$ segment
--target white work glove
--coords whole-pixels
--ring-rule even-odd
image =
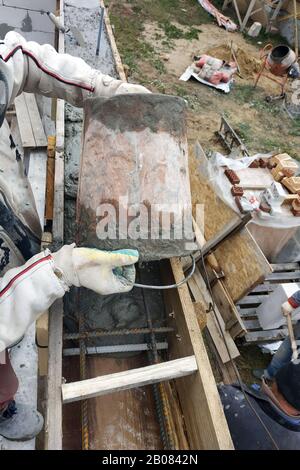
[[[283,303],[281,307],[283,315],[286,316],[290,315],[293,311],[294,309],[288,301],[287,301]]]
[[[73,245],[64,245],[57,253],[51,254],[54,260],[57,276],[70,287],[72,285],[79,287],[85,287],[94,291],[99,294],[104,295],[129,292],[133,287],[136,274],[134,264],[138,261],[139,255],[137,250],[126,249],[113,251],[105,251],[89,248],[76,248],[74,243]]]

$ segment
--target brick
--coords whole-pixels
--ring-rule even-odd
[[[262,168],[266,168],[268,164],[269,163],[265,160],[261,158],[259,160],[259,166]]]
[[[293,208],[291,208],[291,212],[292,212],[294,216],[299,217],[300,217],[300,211],[297,211]]]
[[[244,192],[243,188],[238,186],[234,186],[236,185],[232,186],[231,191],[232,195],[235,196],[239,196],[239,197],[243,196]]]
[[[300,194],[300,177],[285,177],[284,179],[283,177],[282,183],[288,190],[294,194]]]
[[[238,176],[234,171],[230,169],[226,169],[225,172],[225,174],[231,183],[231,184],[236,185],[240,183],[240,180]]]
[[[260,165],[258,160],[254,160],[249,166],[249,168],[259,168]]]
[[[266,203],[260,203],[259,209],[264,212],[267,213],[271,213],[271,206],[270,206]]]
[[[274,168],[275,168],[276,164],[270,162],[272,161],[268,160],[267,164],[267,168],[271,170]]]

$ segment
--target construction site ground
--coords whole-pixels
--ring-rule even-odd
[[[263,77],[255,90],[253,86],[255,74],[259,68],[261,50],[268,43],[277,44],[285,41],[281,36],[261,34],[256,40],[238,32],[230,33],[219,27],[211,16],[194,0],[129,0],[125,1],[107,0],[106,3],[121,57],[127,71],[129,81],[141,83],[154,92],[174,94],[182,97],[189,102],[188,130],[190,143],[199,140],[205,150],[219,149],[214,133],[219,127],[221,114],[225,115],[243,140],[251,152],[267,152],[275,149],[299,159],[300,121],[291,119],[283,108],[283,102],[279,101],[268,104],[265,100],[265,96],[278,94],[279,86]],[[231,40],[237,53],[237,57],[243,78],[236,76],[234,86],[230,94],[223,93],[192,80],[188,82],[179,81],[179,77],[192,62],[194,55],[208,53],[222,59],[229,59]],[[219,6],[224,2],[216,1],[214,5]],[[229,13],[234,20],[233,9]]]
[[[263,47],[269,43],[275,45],[286,41],[278,35],[267,36],[264,32],[256,40],[238,32],[230,33],[219,27],[211,16],[194,0],[129,0],[125,1],[107,0],[106,4],[113,28],[117,44],[129,81],[142,84],[153,92],[179,95],[188,101],[188,139],[191,147],[199,140],[205,151],[216,150],[226,153],[215,136],[215,131],[219,128],[221,114],[225,115],[244,142],[251,153],[276,151],[288,153],[295,158],[300,160],[300,120],[294,120],[289,117],[283,106],[283,100],[266,103],[265,96],[279,94],[279,85],[263,77],[257,88],[253,87],[255,77],[260,67],[260,54]],[[235,83],[230,93],[226,94],[191,80],[187,82],[180,81],[179,77],[192,62],[194,56],[206,53],[221,59],[230,60],[230,49],[231,41],[236,54],[241,73],[235,77]],[[247,384],[255,381],[251,373],[251,368],[264,368],[271,358],[268,354],[262,354],[257,346],[240,347],[241,356],[236,361],[243,379]],[[215,5],[220,7],[223,2],[216,0]],[[293,90],[288,87],[288,100]],[[229,14],[234,19],[233,10]],[[214,369],[218,380],[217,368]]]

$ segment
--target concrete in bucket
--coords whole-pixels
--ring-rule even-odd
[[[106,249],[135,248],[139,250],[141,259],[146,261],[188,254],[193,240],[191,199],[188,166],[188,150],[186,128],[186,103],[180,98],[166,95],[152,94],[133,94],[129,95],[118,95],[108,99],[100,98],[88,100],[85,106],[85,123],[77,205],[77,216],[79,239],[81,245]]]

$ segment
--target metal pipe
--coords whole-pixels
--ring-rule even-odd
[[[99,56],[100,46],[101,39],[103,27],[104,13],[104,7],[100,7],[101,12],[100,15],[100,20],[98,36],[97,41],[96,56]]]

